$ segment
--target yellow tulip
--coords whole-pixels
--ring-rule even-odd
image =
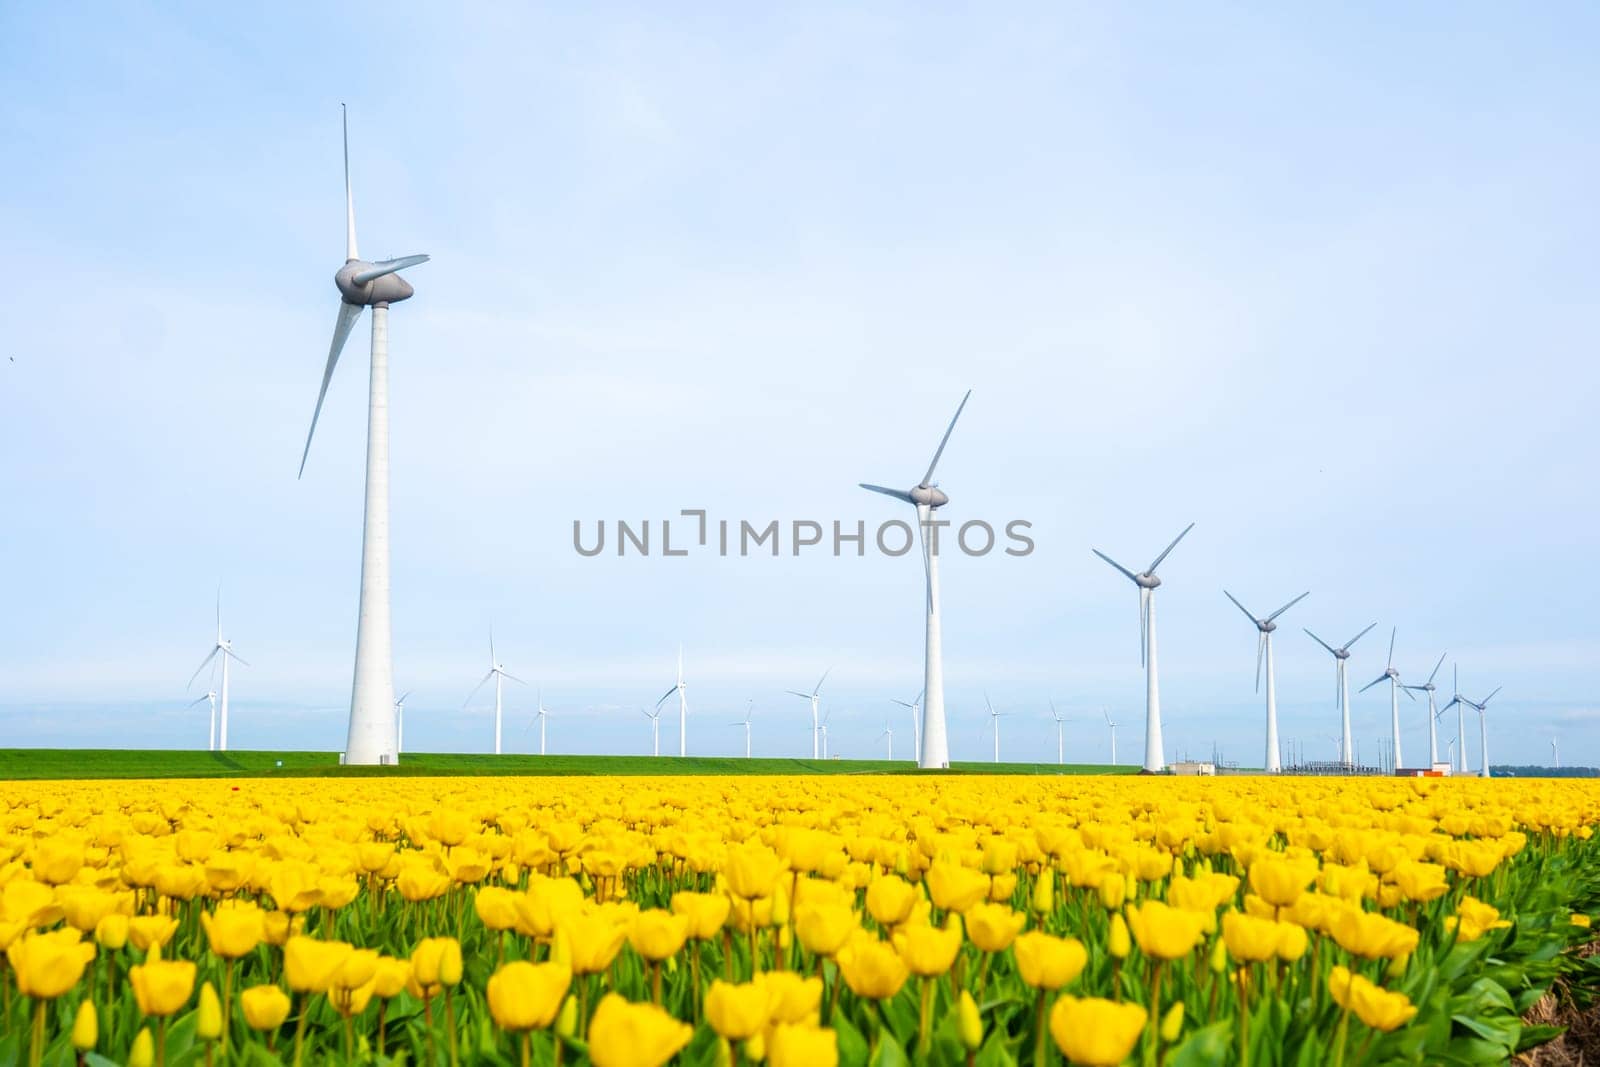
[[[1071,1063],[1092,1067],[1114,1067],[1124,1061],[1137,1043],[1149,1016],[1144,1008],[1132,1003],[1119,1003],[1097,998],[1080,998],[1064,995],[1056,1000],[1049,1019],[1050,1032],[1058,1048]]]
[[[218,908],[215,912],[201,912],[200,920],[212,953],[224,959],[237,959],[254,950],[264,937],[262,912],[254,904]]]
[[[957,1003],[957,1031],[963,1046],[970,1052],[975,1052],[983,1043],[983,1026],[979,1008],[969,992],[963,988],[960,993]]]
[[[1162,1018],[1159,1030],[1160,1036],[1163,1041],[1170,1044],[1176,1042],[1181,1035],[1185,1013],[1184,1003],[1180,1000],[1173,1003]]]
[[[138,1032],[128,1054],[127,1067],[153,1067],[155,1050],[153,1038],[148,1027],[144,1027]]]
[[[1074,980],[1087,964],[1087,953],[1081,942],[1073,938],[1058,938],[1039,931],[1031,931],[1018,937],[1012,945],[1022,980],[1032,988],[1046,990],[1057,990]]]
[[[130,928],[130,917],[122,914],[111,914],[102,918],[95,926],[95,939],[98,944],[112,951],[120,950],[128,941]]]
[[[588,1033],[588,1052],[596,1067],[661,1067],[681,1050],[693,1036],[693,1029],[652,1004],[633,1004],[613,992],[602,999],[590,1022]]]
[[[817,955],[831,957],[842,947],[859,925],[856,915],[847,905],[833,903],[817,903],[800,906],[796,911],[794,927],[796,936],[807,950]]]
[[[402,897],[411,903],[436,899],[448,891],[452,883],[450,876],[439,870],[429,861],[414,861],[403,864],[395,884]]]
[[[742,1041],[759,1033],[767,1024],[771,1015],[772,1001],[771,992],[765,983],[759,981],[743,984],[730,984],[719,979],[713,981],[705,1000],[706,1017],[719,1036],[732,1041]]]
[[[909,924],[896,931],[892,942],[911,972],[921,977],[938,977],[949,971],[962,944],[962,931],[959,923],[948,929],[918,924]]]
[[[1146,900],[1136,907],[1130,904],[1126,910],[1127,921],[1135,940],[1144,954],[1156,959],[1171,960],[1187,955],[1198,941],[1203,931],[1203,920],[1193,913],[1170,907],[1161,901]]]
[[[871,999],[884,1000],[893,997],[904,984],[909,974],[906,963],[891,945],[871,940],[852,942],[841,949],[837,956],[837,961],[846,983],[854,994]]]
[[[534,964],[523,960],[503,965],[487,982],[487,997],[491,1013],[497,1025],[511,1032],[548,1028],[559,1012],[572,978],[571,968],[561,963]]]
[[[1122,913],[1118,912],[1112,915],[1110,922],[1110,928],[1108,938],[1108,950],[1115,959],[1125,959],[1131,951],[1131,939],[1128,927]]]
[[[64,994],[78,983],[88,962],[94,958],[96,951],[94,944],[81,941],[81,934],[75,929],[68,928],[47,933],[28,933],[12,942],[5,953],[15,975],[19,992],[32,998],[53,999]]]
[[[220,1037],[223,1026],[223,1013],[217,993],[211,982],[202,983],[197,1014],[196,1035],[203,1040],[215,1040]]]
[[[165,1017],[174,1014],[186,1005],[193,990],[196,968],[194,962],[186,961],[154,959],[143,964],[133,966],[128,973],[141,1013],[147,1016]]]
[[[988,879],[979,871],[968,868],[952,861],[940,860],[935,862],[923,879],[934,905],[945,911],[964,912],[986,897],[989,886]]]
[[[518,915],[515,905],[516,895],[513,891],[500,886],[482,886],[476,893],[473,901],[475,913],[486,928],[495,931],[511,930],[517,925]]]
[[[1055,881],[1053,873],[1050,869],[1046,867],[1035,880],[1030,896],[1030,907],[1034,914],[1042,916],[1051,913],[1054,907],[1054,889]]]
[[[1330,923],[1332,935],[1341,948],[1348,952],[1368,959],[1391,958],[1414,951],[1419,941],[1419,932],[1413,928],[1378,914],[1366,912],[1354,906],[1345,906],[1335,913]]]
[[[688,937],[697,940],[708,940],[717,936],[727,919],[731,903],[728,897],[719,893],[704,893],[681,891],[673,894],[670,904],[672,911],[687,918],[689,922]]]
[[[1223,938],[1229,953],[1234,959],[1246,962],[1261,962],[1275,957],[1279,940],[1278,924],[1272,920],[1253,917],[1231,910],[1222,917]]]
[[[964,915],[965,927],[968,938],[982,951],[992,953],[1002,952],[1009,947],[1026,924],[1027,916],[1003,904],[982,903],[973,906]]]
[[[297,935],[289,938],[284,949],[284,976],[291,991],[306,993],[326,993],[333,983],[339,969],[346,959],[354,950],[350,944],[338,941],[325,941]]]
[[[371,981],[373,995],[386,1000],[396,996],[404,988],[411,977],[412,969],[409,959],[399,959],[391,957],[379,957]]]
[[[772,1022],[777,1023],[798,1023],[813,1022],[818,1018],[823,992],[823,983],[821,977],[804,977],[792,971],[776,971],[762,973],[757,979],[766,986],[772,1002]]]
[[[85,999],[80,1003],[71,1034],[71,1041],[74,1048],[81,1052],[93,1051],[98,1040],[98,1028],[97,1013],[91,1000]]]
[[[769,1067],[837,1067],[838,1061],[837,1039],[834,1030],[811,1025],[798,1024],[780,1024],[772,1030],[767,1049]]]
[[[1352,1011],[1368,1026],[1381,1031],[1391,1031],[1408,1022],[1417,1014],[1417,1009],[1405,994],[1386,991],[1359,974],[1354,974],[1342,966],[1335,966],[1328,978],[1329,993],[1340,1006]]]
[[[128,941],[141,951],[149,952],[153,946],[164,947],[178,930],[178,921],[170,916],[158,915],[148,916],[137,916],[129,920],[127,933]]]
[[[103,919],[118,909],[123,902],[118,895],[93,886],[63,886],[57,893],[57,899],[67,923],[85,934],[92,933]]]
[[[81,841],[65,837],[44,839],[37,847],[32,860],[32,872],[40,881],[52,885],[59,885],[72,881],[83,865],[83,845]]]
[[[637,954],[648,960],[659,962],[676,955],[686,941],[689,931],[689,920],[687,916],[677,914],[665,909],[654,908],[641,911],[633,920],[627,931],[627,940]]]
[[[240,1003],[247,1025],[256,1030],[265,1031],[278,1029],[286,1019],[291,1008],[291,999],[277,985],[264,984],[245,989],[240,995]]]
[[[610,912],[592,907],[563,918],[559,926],[561,935],[571,954],[571,964],[574,974],[581,975],[599,973],[609,967],[627,938],[628,927]]]
[[[873,881],[867,886],[866,903],[868,912],[876,922],[885,927],[893,927],[906,920],[918,898],[915,887],[896,875],[886,875]]]
[[[730,891],[735,895],[746,900],[770,896],[776,888],[778,879],[783,871],[783,862],[776,852],[757,841],[729,847],[724,872]]]
[[[1275,907],[1286,907],[1292,904],[1317,876],[1318,868],[1315,860],[1296,860],[1273,854],[1258,858],[1248,869],[1248,881],[1254,892]]]

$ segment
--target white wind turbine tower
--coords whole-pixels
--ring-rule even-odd
[[[992,728],[993,736],[993,762],[997,764],[1000,762],[1000,753],[999,720],[1002,714],[995,710],[986,692],[985,699],[988,717],[987,725]]]
[[[792,690],[786,692],[809,702],[812,720],[813,760],[817,759],[819,755],[819,744],[823,734],[819,713],[820,690],[831,670],[831,666],[823,674],[812,692],[808,693]]]
[[[828,736],[828,724],[833,712],[832,707],[830,710],[823,718],[820,726],[821,732],[821,755],[824,760],[829,759]]]
[[[405,703],[411,694],[410,690],[395,700],[394,706],[395,710],[396,734],[396,750],[397,754],[403,751],[403,712]]]
[[[946,722],[942,666],[942,641],[939,602],[937,528],[930,526],[933,512],[948,503],[949,497],[932,479],[938,462],[960,415],[971,395],[970,389],[963,398],[942,439],[922,480],[908,491],[861,483],[861,487],[912,504],[917,510],[919,537],[925,569],[925,679],[921,737],[918,752],[918,766],[925,769],[946,769],[950,762]]]
[[[1393,769],[1397,770],[1404,766],[1401,744],[1398,705],[1398,695],[1403,689],[1410,700],[1416,698],[1401,685],[1399,673],[1393,668],[1392,661],[1396,630],[1392,628],[1387,664],[1384,672],[1358,692],[1364,692],[1386,680],[1390,681],[1391,695],[1391,741],[1390,754]]]
[[[1144,768],[1147,772],[1157,773],[1165,768],[1159,693],[1154,600],[1155,591],[1162,582],[1154,573],[1159,565],[1193,527],[1192,522],[1151,564],[1143,573],[1135,574],[1095,548],[1094,554],[1112,566],[1136,584],[1140,592],[1141,662],[1145,669],[1147,704]]]
[[[464,709],[480,689],[492,678],[495,684],[494,743],[494,754],[498,755],[502,754],[503,689],[503,680],[508,679],[526,686],[524,681],[508,672],[498,660],[495,654],[492,631],[490,636],[491,668],[470,693],[463,705]]]
[[[1058,765],[1064,765],[1064,724],[1066,720],[1058,711],[1052,700],[1050,704],[1052,715],[1057,727],[1058,745]]]
[[[1276,628],[1275,620],[1295,604],[1309,595],[1309,591],[1301,594],[1265,618],[1257,618],[1225,589],[1225,595],[1252,623],[1258,630],[1258,641],[1256,667],[1256,691],[1260,693],[1263,659],[1266,667],[1266,718],[1265,767],[1267,773],[1279,773],[1281,769],[1281,755],[1279,743],[1275,689],[1275,675],[1271,636]]]
[[[546,724],[549,714],[542,702],[542,686],[536,686],[537,710],[535,720],[539,728],[539,740],[540,744],[539,753],[543,757],[546,753]]]
[[[1334,648],[1308,629],[1303,631],[1336,658],[1336,697],[1341,713],[1341,724],[1340,761],[1348,766],[1354,764],[1350,719],[1349,685],[1347,669],[1351,646],[1375,626],[1375,622],[1365,628],[1339,648]]]
[[[217,718],[218,728],[218,750],[227,752],[228,744],[230,683],[230,660],[235,660],[245,667],[250,665],[234,652],[232,642],[223,636],[219,593],[217,601],[216,634],[214,645],[192,676],[186,688],[190,689],[201,672],[217,657],[221,656],[220,704]]]
[[[923,693],[919,692],[913,702],[907,702],[896,699],[892,702],[910,710],[912,718],[914,733],[914,753],[921,753],[921,727],[920,710],[923,697]]]
[[[745,759],[751,758],[751,727],[753,716],[753,699],[748,704],[746,717],[742,720],[731,722],[730,726],[743,726],[745,737]]]
[[[1479,713],[1480,725],[1480,743],[1481,777],[1486,778],[1491,778],[1487,753],[1487,743],[1485,717],[1487,704],[1502,690],[1498,687],[1480,702],[1467,701],[1462,698],[1465,703],[1471,704]]]
[[[659,728],[661,712],[659,706],[652,711],[641,708],[641,713],[652,721],[652,734],[653,742],[652,755],[658,758],[660,753],[659,742]]]
[[[885,730],[878,737],[878,739],[887,739],[887,760],[893,761],[893,748],[892,739],[893,733],[890,721],[886,717]]]
[[[1117,724],[1111,719],[1107,711],[1103,708],[1102,713],[1109,728],[1110,734],[1110,753],[1112,766],[1117,766],[1116,737]]]
[[[210,719],[208,751],[216,751],[217,735],[217,692],[213,688],[186,706],[191,708],[203,702],[209,702],[210,708]]]
[[[1560,764],[1558,744],[1558,739],[1552,736],[1551,744],[1554,769],[1559,770],[1561,765]]]
[[[1436,689],[1434,679],[1448,653],[1443,653],[1426,682],[1420,685],[1406,685],[1402,687],[1408,691],[1423,691],[1427,693],[1428,711],[1428,725],[1430,748],[1430,769],[1438,760],[1437,721],[1439,713],[1436,707]],[[1454,756],[1452,755],[1449,761],[1453,772],[1456,768]],[[1457,738],[1464,736],[1463,732],[1458,729]]]
[[[686,686],[684,679],[682,646],[680,645],[677,670],[677,681],[658,701],[656,707],[658,715],[661,705],[676,692],[679,699],[679,711],[680,757],[686,757],[686,719],[687,715]]]
[[[399,732],[395,724],[390,592],[389,489],[388,308],[410,297],[415,290],[396,272],[426,262],[430,257],[420,254],[376,262],[363,261],[358,254],[348,158],[347,120],[344,141],[347,231],[347,260],[333,278],[341,296],[336,324],[300,468],[302,476],[315,429],[334,370],[347,339],[364,307],[372,307],[368,429],[361,581],[351,706],[345,756],[347,764],[377,764],[397,761]]]

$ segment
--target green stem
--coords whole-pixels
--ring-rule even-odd
[[[921,981],[921,998],[919,1019],[918,1043],[917,1048],[919,1053],[926,1055],[931,1024],[934,988],[934,979],[924,976]]]
[[[296,1026],[293,1059],[293,1067],[299,1067],[302,1060],[303,1040],[307,1017],[309,1009],[306,996],[301,996],[300,1001],[301,1009]]]
[[[1045,1058],[1047,1053],[1045,1040],[1046,1022],[1046,1005],[1047,991],[1042,986],[1038,991],[1036,1001],[1036,1017],[1035,1050],[1034,1063],[1042,1067],[1046,1062]]]
[[[1249,1003],[1248,970],[1242,968],[1240,972],[1239,995],[1240,1004],[1239,1009],[1239,1043],[1241,1067],[1247,1067],[1248,1063]]]
[[[453,1009],[453,1001],[451,995],[451,987],[446,986],[444,992],[446,1010],[449,1047],[449,1061],[452,1067],[457,1067],[458,1060],[457,1055],[457,1037]]]
[[[30,1063],[33,1067],[37,1067],[41,1063],[44,1044],[45,1018],[45,1002],[42,998],[35,1000],[34,1007],[30,1048]]]
[[[165,1054],[167,1023],[167,1017],[163,1016],[158,1020],[157,1030],[156,1067],[165,1067]]]
[[[523,1031],[520,1036],[520,1061],[521,1067],[529,1067],[530,1059],[530,1035],[528,1031]]]
[[[1147,1065],[1153,1065],[1156,1061],[1156,1055],[1159,1045],[1159,1023],[1160,991],[1164,961],[1157,958],[1154,964],[1150,993],[1150,1001],[1147,1039],[1144,1060]]]
[[[232,975],[234,960],[230,958],[224,963],[224,973],[223,996],[221,1005],[223,1020],[220,1043],[223,1056],[225,1061],[228,1047],[232,1019],[231,1012],[231,997]]]
[[[1350,1010],[1346,1007],[1342,1010],[1339,1024],[1336,1031],[1333,1067],[1343,1067]]]

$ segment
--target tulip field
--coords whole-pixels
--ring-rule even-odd
[[[1557,983],[1575,997],[1594,991],[1600,970],[1587,964],[1591,915],[1600,912],[1600,789],[1578,781],[1081,777],[829,777],[398,778],[0,783],[0,1064],[326,1064],[867,1065],[1501,1064],[1558,1034],[1523,1017]]]

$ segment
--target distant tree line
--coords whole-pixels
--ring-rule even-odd
[[[1581,766],[1554,768],[1546,766],[1528,765],[1522,766],[1500,765],[1491,765],[1491,777],[1572,778],[1589,778],[1600,777],[1600,768]]]

